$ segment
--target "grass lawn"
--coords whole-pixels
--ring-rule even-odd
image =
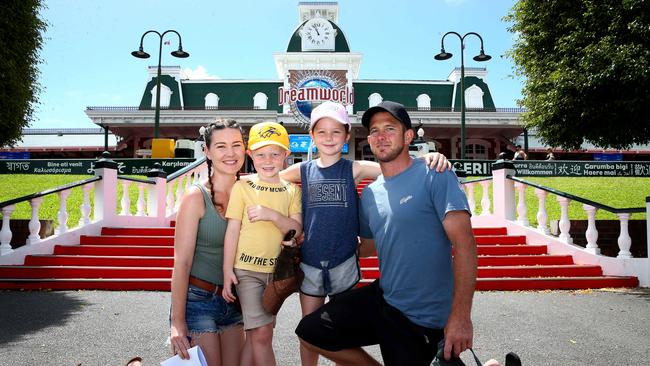
[[[650,178],[608,177],[584,178],[551,177],[547,178],[527,177],[523,179],[533,182],[616,208],[645,207],[645,197],[650,196]],[[89,178],[91,175],[0,175],[0,202]],[[81,215],[80,211],[83,195],[81,187],[77,187],[72,190],[67,202],[68,220],[68,226],[75,227]],[[59,201],[58,195],[53,194],[45,197],[41,205],[40,218],[45,219],[57,220]],[[532,226],[537,224],[536,216],[538,205],[538,200],[534,193],[534,189],[528,188],[526,192],[526,202],[528,210],[528,218]],[[549,220],[559,220],[560,214],[559,205],[554,194],[548,194],[546,207]],[[31,207],[28,202],[17,204],[16,209],[12,215],[12,219],[31,219]],[[569,209],[569,219],[586,219],[586,214],[579,202],[571,202]],[[129,191],[131,202],[131,212],[135,214],[138,191],[137,184],[131,184]],[[482,186],[478,183],[475,187],[475,199],[477,207],[477,214],[481,212],[480,202],[482,193]],[[596,219],[617,219],[616,215],[599,209]],[[632,214],[632,219],[641,220],[645,219],[646,213]],[[122,197],[122,188],[121,183],[118,187],[118,198]],[[118,211],[120,206],[118,201]]]
[[[615,208],[630,208],[645,207],[645,198],[650,195],[650,178],[622,177],[526,177],[522,177],[522,179],[564,192]],[[534,187],[527,187],[525,194],[528,213],[527,217],[532,226],[537,224],[536,216],[538,208],[538,199],[534,192]],[[560,208],[556,195],[549,193],[546,198],[546,209],[549,220],[560,220]],[[569,219],[587,219],[586,213],[582,207],[582,203],[572,201],[569,206]],[[477,213],[481,213],[480,202],[482,195],[482,188],[481,184],[475,184],[475,199],[477,207]],[[615,214],[602,210],[598,210],[596,219],[618,219]],[[635,213],[630,218],[634,220],[643,220],[647,217],[645,213]],[[518,203],[518,193],[514,204]],[[478,177],[471,177],[467,180],[475,179]]]
[[[57,187],[69,183],[81,181],[92,177],[92,175],[0,175],[0,186],[2,189],[0,192],[0,202]],[[83,200],[83,192],[81,186],[72,189],[67,201],[68,223],[68,227],[76,227],[82,214],[80,210]],[[53,220],[58,225],[59,196],[55,193],[43,197],[43,200],[40,206],[40,219],[49,220]],[[12,219],[31,219],[31,205],[26,201],[16,205],[16,209],[11,216]],[[129,187],[129,195],[131,202],[131,212],[135,214],[137,205],[138,191],[137,183],[133,182]],[[122,185],[118,183],[118,199],[122,197]],[[118,212],[122,208],[118,201],[117,206]],[[94,193],[94,188],[90,192],[92,206],[92,196]]]

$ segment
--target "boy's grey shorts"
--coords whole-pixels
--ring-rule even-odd
[[[300,291],[308,296],[322,297],[335,295],[346,291],[354,287],[360,279],[360,270],[358,258],[355,254],[334,268],[329,269],[330,284],[331,288],[329,292],[325,292],[323,277],[323,270],[319,268],[308,265],[304,263],[299,263],[304,273],[304,277]]]

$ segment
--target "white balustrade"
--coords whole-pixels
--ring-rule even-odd
[[[529,222],[527,218],[527,209],[525,199],[525,192],[527,185],[523,183],[519,182],[515,182],[515,187],[518,192],[518,197],[517,212],[518,216],[516,222],[521,225],[525,226],[529,226]]]
[[[630,215],[629,213],[617,213],[620,223],[620,233],[618,239],[619,252],[616,258],[633,258],[630,251],[631,243],[631,238],[629,234],[628,223]]]
[[[542,189],[535,188],[534,192],[538,199],[538,209],[536,217],[538,222],[537,229],[540,232],[546,235],[550,235],[550,231],[548,225],[548,217],[546,209],[546,199],[548,192]]]
[[[176,193],[175,191],[176,196],[174,208],[175,211],[177,211],[180,205],[180,201],[182,196],[184,192],[184,182],[187,178],[187,174],[180,176],[177,179],[178,182],[176,186]]]
[[[194,175],[193,179],[192,184],[196,184],[200,182],[200,178],[201,172],[199,169],[195,169],[197,170],[194,170]]]
[[[82,186],[83,196],[83,201],[81,207],[81,215],[79,223],[79,226],[83,226],[91,223],[90,216],[91,209],[90,196],[90,191],[93,187],[92,183]]]
[[[174,184],[170,183],[167,188],[166,203],[166,215],[170,215],[173,213],[174,209],[174,191],[173,193]]]
[[[31,217],[28,226],[30,233],[25,244],[29,245],[37,243],[41,241],[40,234],[41,224],[38,215],[39,208],[41,203],[42,203],[43,197],[37,197],[30,200],[31,210]]]
[[[3,219],[2,222],[2,228],[0,231],[0,255],[11,254],[13,250],[10,244],[12,236],[12,233],[10,229],[10,221],[11,215],[15,209],[15,205],[10,205],[2,208]]]
[[[595,218],[598,208],[587,204],[583,204],[583,208],[587,214],[588,218],[588,225],[585,234],[587,240],[586,251],[587,251],[593,254],[600,254],[601,252],[599,248],[597,243],[598,235]]]
[[[570,201],[567,197],[558,196],[557,200],[560,206],[561,212],[561,217],[559,222],[559,226],[560,232],[559,239],[564,241],[567,243],[572,244],[573,240],[570,235],[569,230],[570,232],[570,223],[568,213],[568,208]]]
[[[131,184],[131,181],[126,180],[122,180],[121,182],[122,186],[122,191],[121,206],[121,210],[120,214],[122,215],[129,216],[131,215],[131,203],[130,199],[129,188]]]
[[[481,183],[482,189],[481,207],[482,211],[480,216],[490,215],[491,211],[490,210],[490,203],[491,205],[489,194],[489,188],[491,181],[487,180],[479,182]]]
[[[138,183],[138,192],[137,209],[136,216],[145,216],[145,184],[143,183]]]
[[[476,183],[472,182],[468,183],[464,184],[464,185],[466,189],[466,193],[469,207],[472,215],[475,215],[476,211],[476,204],[474,196],[474,187]]]
[[[67,199],[70,193],[70,189],[58,192],[59,200],[59,209],[57,217],[58,217],[58,226],[55,233],[59,235],[68,232],[68,227],[67,220],[68,222],[67,203]]]
[[[191,185],[194,178],[193,175],[197,174],[196,171],[196,169],[193,170],[187,173],[186,177],[184,190],[187,191]]]

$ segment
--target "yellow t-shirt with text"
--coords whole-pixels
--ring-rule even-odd
[[[265,273],[272,273],[278,256],[280,252],[283,233],[270,221],[259,221],[252,223],[248,220],[247,208],[251,206],[260,205],[274,210],[288,217],[292,215],[301,213],[301,191],[298,186],[285,181],[275,184],[260,181],[255,174],[247,180],[236,182],[232,189],[226,214],[227,218],[241,220],[241,226],[234,266],[235,268]]]

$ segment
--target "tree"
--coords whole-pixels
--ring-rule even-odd
[[[517,36],[513,48],[506,54],[514,60],[516,74],[525,78],[521,103],[528,111],[522,114],[525,126],[536,130],[542,141],[550,146],[577,149],[586,141],[603,148],[611,147],[621,149],[629,148],[633,144],[645,144],[650,142],[650,3],[646,0],[520,0],[504,19],[512,23],[509,31]]]
[[[39,73],[37,66],[42,62],[39,55],[43,40],[42,35],[46,28],[46,24],[39,18],[38,13],[42,6],[40,0],[2,0],[0,4],[0,55],[0,147],[13,145],[19,140],[22,134],[22,128],[28,127],[33,118],[34,106],[37,102],[40,87],[37,82]]]

